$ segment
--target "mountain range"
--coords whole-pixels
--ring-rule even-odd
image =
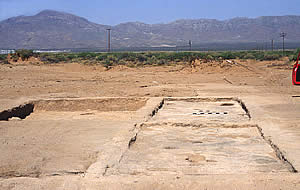
[[[18,49],[22,48],[33,49],[53,49],[76,48],[105,48],[107,45],[107,29],[111,28],[111,39],[112,47],[118,48],[141,47],[170,47],[187,45],[190,39],[194,44],[209,43],[243,43],[267,41],[271,40],[280,41],[280,32],[287,32],[286,42],[300,42],[300,16],[264,16],[256,18],[235,18],[222,21],[214,19],[184,19],[162,24],[147,24],[139,22],[131,22],[123,23],[113,26],[103,25],[91,22],[84,18],[67,13],[50,10],[45,10],[33,16],[20,16],[7,19],[0,22],[0,48],[5,49]]]

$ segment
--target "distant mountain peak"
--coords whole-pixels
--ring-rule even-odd
[[[40,12],[34,16],[32,17],[43,18],[48,18],[65,19],[81,19],[87,21],[87,19],[77,16],[76,15],[64,12],[57,11],[53,10],[44,10]]]
[[[85,18],[81,17],[80,17],[73,14],[52,10],[44,10],[31,17],[32,18],[34,18],[48,20],[44,22],[46,22],[50,20],[59,20],[63,22],[73,23],[74,25],[79,24],[79,25],[83,23],[90,24],[95,24],[90,22]]]
[[[198,44],[220,42],[224,43],[257,42],[265,42],[270,40],[281,41],[279,33],[283,31],[288,34],[286,40],[288,42],[300,42],[300,16],[269,16],[254,18],[239,17],[227,20],[205,19],[181,19],[173,22],[162,24],[148,24],[141,22],[134,22],[122,23],[115,26],[110,26],[93,23],[84,18],[68,13],[51,10],[44,10],[33,16],[24,16],[11,18],[0,22],[0,48],[16,49],[23,48],[39,49],[41,48],[52,49],[98,47],[105,48],[107,44],[107,28],[112,28],[112,44],[116,47],[160,47],[172,45],[181,45],[185,46],[189,40],[193,40],[193,44]]]
[[[36,15],[67,15],[65,14],[70,15],[72,15],[70,13],[59,11],[48,9],[44,9],[46,10],[43,10]]]
[[[60,15],[66,14],[70,15],[71,14],[63,12],[47,9],[45,10],[44,10],[35,15],[36,16],[45,16]]]

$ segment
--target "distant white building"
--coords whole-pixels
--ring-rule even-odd
[[[33,52],[38,53],[58,53],[71,52],[71,50],[33,50]]]
[[[0,50],[0,54],[6,54],[15,53],[15,50]]]

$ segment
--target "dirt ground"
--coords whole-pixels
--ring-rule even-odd
[[[107,70],[101,66],[66,63],[49,65],[41,64],[24,64],[0,65],[0,169],[0,189],[151,189],[292,189],[300,189],[300,123],[300,87],[293,86],[291,80],[291,64],[286,61],[272,61],[234,60],[233,62],[213,63],[203,63],[197,60],[191,67],[177,66],[166,66],[131,68],[119,66]],[[25,105],[31,105],[32,109],[28,109]]]

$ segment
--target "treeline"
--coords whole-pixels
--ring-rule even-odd
[[[135,52],[124,52],[102,53],[85,52],[77,53],[35,53],[31,50],[17,50],[16,53],[11,55],[11,60],[16,61],[20,58],[23,60],[27,60],[31,57],[39,58],[40,61],[47,64],[65,62],[77,62],[85,64],[101,64],[107,67],[115,65],[139,66],[150,65],[168,65],[182,63],[189,63],[196,59],[203,59],[209,61],[217,61],[231,59],[253,59],[262,61],[265,60],[278,60],[284,57],[289,57],[289,61],[294,61],[297,57],[299,50],[293,51],[288,51],[284,52],[278,51],[233,51],[211,52]],[[7,62],[7,55],[0,55],[0,62]]]

